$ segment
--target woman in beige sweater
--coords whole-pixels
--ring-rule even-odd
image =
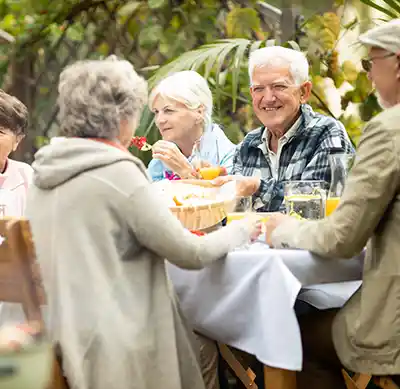
[[[48,298],[51,337],[62,346],[65,372],[72,389],[108,389],[113,388],[136,389],[205,389],[192,340],[192,331],[188,329],[181,314],[165,269],[165,259],[183,268],[198,269],[225,257],[229,251],[246,242],[259,231],[259,225],[254,219],[241,221],[203,237],[198,237],[185,230],[154,191],[148,180],[143,164],[125,150],[138,123],[147,92],[144,80],[138,76],[128,62],[106,60],[75,63],[61,74],[59,88],[60,128],[63,138],[39,150],[35,157],[33,186],[29,194],[27,209]]]

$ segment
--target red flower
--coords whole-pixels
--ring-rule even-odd
[[[204,232],[196,230],[190,230],[191,233],[196,235],[199,236],[204,236],[205,234]]]
[[[136,136],[132,138],[129,148],[130,147],[134,146],[136,147],[140,150],[142,151],[146,151],[151,149],[151,145],[147,143],[147,141],[146,137],[142,136]]]

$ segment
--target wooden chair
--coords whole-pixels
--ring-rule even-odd
[[[17,219],[0,219],[0,235],[2,241],[0,245],[0,301],[5,302],[21,304],[28,323],[34,321],[40,324],[42,331],[46,330],[40,307],[45,305],[45,295],[42,285],[39,269],[35,261],[35,252],[28,221]],[[59,362],[55,354],[54,361],[53,376],[50,389],[68,389],[68,385],[60,367]]]
[[[252,369],[248,366],[244,368],[245,364],[244,361],[240,359],[240,357],[235,355],[230,348],[230,347],[222,343],[218,343],[218,347],[221,355],[224,361],[230,370],[246,389],[257,389],[258,387],[255,381],[256,375]]]
[[[261,388],[278,389],[296,389],[296,372],[264,365],[260,365],[260,368],[255,371],[249,366],[249,361],[246,362],[245,358],[241,358],[241,353],[234,353],[229,346],[219,343],[218,346],[222,357],[230,369],[240,381],[243,386],[247,389]]]
[[[357,373],[350,377],[346,370],[342,369],[342,373],[344,378],[347,389],[366,389],[368,385],[371,381],[380,388],[385,389],[399,389],[399,387],[390,377],[386,376],[374,376],[366,374]]]

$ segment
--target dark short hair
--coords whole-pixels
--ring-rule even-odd
[[[16,135],[24,135],[26,131],[28,124],[28,111],[26,106],[19,100],[17,98],[6,93],[0,89],[0,127],[12,131]]]

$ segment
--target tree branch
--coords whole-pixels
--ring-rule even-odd
[[[50,20],[43,23],[38,31],[32,35],[28,37],[25,41],[19,42],[18,41],[15,50],[17,53],[26,48],[33,45],[46,35],[45,31],[49,25],[54,23],[61,24],[66,21],[70,24],[72,23],[74,18],[80,14],[81,12],[86,11],[93,7],[96,7],[102,4],[105,5],[107,1],[103,0],[85,0],[75,5],[69,10],[62,10]]]
[[[319,102],[324,110],[332,117],[337,120],[338,120],[335,116],[331,111],[327,105],[317,93],[313,90],[311,91],[313,96],[316,97]]]

